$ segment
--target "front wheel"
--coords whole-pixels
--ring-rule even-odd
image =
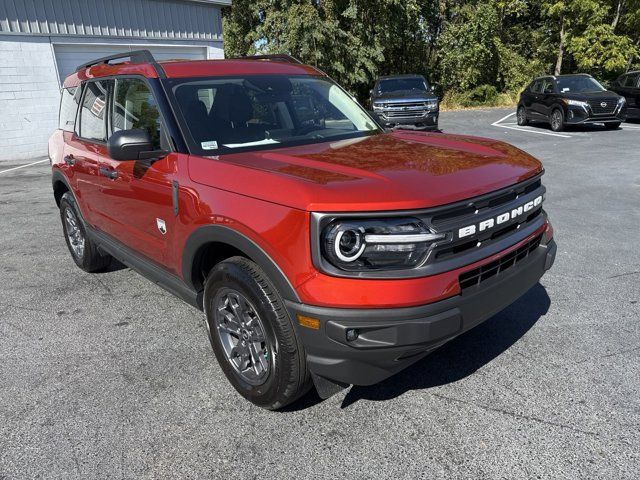
[[[69,250],[73,259],[77,266],[87,272],[93,272],[101,270],[107,267],[111,263],[112,257],[101,253],[93,242],[87,235],[83,219],[74,197],[70,192],[66,192],[62,197],[60,201],[60,212],[64,235]]]
[[[308,391],[311,385],[304,348],[295,331],[292,321],[281,297],[274,286],[259,266],[244,257],[233,257],[216,265],[207,277],[204,294],[204,304],[209,337],[218,362],[229,381],[242,396],[258,406],[272,410],[281,408],[291,403]]]
[[[619,128],[621,124],[621,122],[612,122],[610,123],[606,123],[604,124],[606,129],[609,130],[615,130]]]
[[[561,109],[556,108],[552,112],[550,120],[551,130],[555,132],[561,132],[564,128],[564,115]]]
[[[528,124],[528,120],[526,115],[526,111],[525,107],[522,105],[518,107],[517,112],[517,124],[520,126],[525,126]]]

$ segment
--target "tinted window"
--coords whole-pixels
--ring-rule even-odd
[[[70,87],[62,90],[59,117],[59,128],[66,131],[73,132],[74,130],[77,111],[80,100],[81,91],[81,87]]]
[[[394,79],[390,79],[380,80],[378,87],[378,92],[381,93],[397,92],[402,91],[418,91],[422,92],[427,91],[427,86],[425,80],[421,78],[398,78]]]
[[[80,127],[79,136],[85,139],[102,142],[106,141],[106,127],[105,116],[107,96],[107,92],[109,81],[107,80],[87,82],[80,115]]]
[[[154,97],[147,84],[142,79],[128,78],[118,79],[115,82],[115,89],[113,105],[112,128],[113,132],[128,129],[144,129],[149,132],[154,142],[154,149],[160,149],[161,128],[160,113]]]
[[[553,93],[555,90],[554,82],[553,79],[548,78],[544,79],[543,79],[542,83],[541,92],[544,93]]]
[[[541,93],[542,89],[542,85],[543,81],[541,80],[538,80],[534,81],[530,88],[531,92],[536,93]]]
[[[363,109],[345,92],[329,80],[313,76],[254,75],[244,78],[202,78],[171,81],[176,98],[198,150],[203,154],[210,155],[212,151],[220,149],[255,148],[262,145],[275,147],[295,143],[311,143],[344,138],[353,138],[379,132],[379,128]]]
[[[633,74],[629,75],[626,75],[620,82],[621,85],[627,87],[635,87],[638,76],[637,74]]]

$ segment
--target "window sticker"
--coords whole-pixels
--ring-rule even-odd
[[[106,103],[104,98],[100,97],[96,97],[93,104],[91,108],[91,112],[97,117],[100,117]]]
[[[204,141],[206,142],[201,142],[201,148],[204,150],[214,150],[218,148],[218,146],[217,141]]]

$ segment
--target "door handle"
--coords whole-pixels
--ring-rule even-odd
[[[99,170],[99,174],[108,178],[114,180],[118,177],[118,172],[112,169],[105,167],[100,167]]]
[[[75,159],[73,155],[68,155],[64,157],[64,161],[67,165],[71,166],[75,165]]]

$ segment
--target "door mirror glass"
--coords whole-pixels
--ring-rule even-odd
[[[127,130],[121,130],[113,133],[107,141],[107,148],[109,156],[114,160],[123,161],[131,161],[154,158],[162,156],[159,151],[154,151],[154,142],[149,132],[144,129],[131,129]]]

